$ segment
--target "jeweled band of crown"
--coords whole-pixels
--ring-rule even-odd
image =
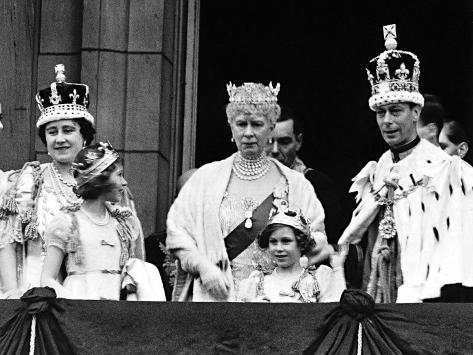
[[[78,172],[76,179],[78,188],[90,181],[94,178],[98,176],[104,171],[119,158],[119,155],[113,148],[109,143],[99,142],[100,147],[98,149],[104,152],[104,155],[101,157],[90,151],[85,157],[91,165],[86,169],[81,169],[82,163],[72,163],[72,169]]]
[[[48,87],[39,91],[36,96],[36,100],[41,113],[36,125],[39,127],[47,123],[64,119],[72,119],[83,118],[94,125],[94,118],[87,110],[89,103],[89,88],[87,85],[78,83],[69,83],[65,82],[66,78],[65,73],[65,68],[63,64],[59,64],[55,66],[56,80]]]
[[[280,90],[280,86],[279,82],[274,88],[271,81],[268,86],[258,83],[245,83],[241,86],[238,87],[230,82],[227,86],[227,91],[229,95],[229,103],[252,104],[277,103],[277,96]]]
[[[391,103],[405,102],[409,102],[423,106],[424,102],[424,97],[419,93],[420,62],[415,54],[397,49],[396,34],[396,25],[389,25],[383,27],[386,50],[370,61],[367,70],[366,68],[368,79],[371,85],[371,96],[369,100],[369,106],[373,111],[378,106]]]
[[[308,236],[311,236],[310,223],[304,216],[300,209],[294,210],[290,210],[286,208],[281,208],[273,212],[268,221],[267,225],[276,224],[281,224],[293,227]]]

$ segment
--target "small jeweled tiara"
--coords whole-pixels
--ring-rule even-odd
[[[76,178],[77,183],[77,187],[83,186],[86,183],[90,181],[94,178],[99,175],[111,165],[119,158],[119,154],[114,150],[110,143],[99,142],[97,150],[105,152],[101,157],[96,153],[91,151],[87,153],[84,159],[88,164],[92,164],[86,169],[82,170],[84,163],[72,163],[72,169],[78,172],[78,176]]]
[[[300,209],[294,210],[288,210],[290,209],[280,207],[272,213],[268,221],[268,225],[275,224],[281,224],[285,225],[290,226],[300,231],[309,237],[311,235],[310,224],[309,220],[305,218]]]

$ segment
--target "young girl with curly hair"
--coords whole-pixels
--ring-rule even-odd
[[[338,302],[345,287],[345,282],[343,266],[344,256],[335,252],[330,258],[331,267],[324,265],[307,268],[307,260],[304,254],[314,248],[315,241],[311,236],[309,224],[300,211],[293,211],[285,209],[280,210],[274,212],[266,227],[258,237],[259,248],[268,249],[276,266],[272,273],[266,274],[261,271],[254,271],[249,278],[241,283],[239,299],[245,302],[305,302],[309,303],[318,302]]]
[[[58,297],[81,299],[95,299],[120,300],[120,294],[130,293],[135,295],[126,299],[153,300],[165,300],[164,293],[159,273],[154,266],[135,258],[135,244],[140,231],[138,219],[126,208],[115,207],[112,203],[118,203],[127,184],[123,176],[123,170],[118,153],[107,143],[98,143],[80,151],[73,165],[74,173],[77,185],[74,189],[75,193],[84,200],[82,205],[74,211],[63,211],[49,224],[45,234],[48,248],[41,278],[41,285],[55,288]],[[66,265],[67,276],[62,284],[56,280],[64,258]],[[122,289],[129,292],[122,293]]]

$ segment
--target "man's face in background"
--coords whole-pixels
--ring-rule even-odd
[[[276,159],[288,167],[291,167],[296,157],[297,153],[300,149],[302,145],[302,133],[300,133],[296,136],[294,132],[294,121],[290,119],[281,122],[277,122],[272,134],[272,143],[268,143],[266,150],[268,155]]]

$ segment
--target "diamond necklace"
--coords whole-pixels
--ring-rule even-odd
[[[248,159],[243,157],[239,151],[234,160],[232,168],[233,171],[238,178],[242,180],[255,180],[260,178],[267,174],[270,168],[271,163],[264,152],[256,158],[252,159]]]

